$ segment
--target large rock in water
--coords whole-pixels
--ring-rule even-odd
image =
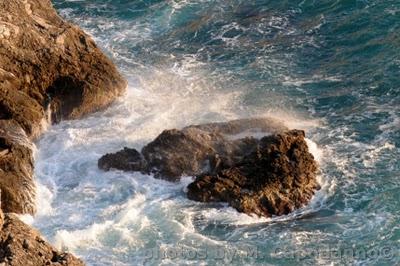
[[[226,202],[241,212],[269,217],[273,215],[284,215],[304,206],[309,202],[314,194],[320,187],[316,179],[317,165],[312,154],[308,150],[304,131],[298,130],[292,130],[262,138],[253,152],[231,167],[222,170],[215,174],[204,174],[197,177],[195,181],[188,186],[188,198],[196,201],[207,202]]]
[[[236,120],[224,123],[215,123],[191,126],[186,127],[181,130],[173,129],[164,131],[153,141],[144,147],[140,153],[134,149],[124,148],[123,150],[113,154],[107,154],[98,160],[99,168],[104,170],[117,169],[127,171],[139,171],[149,174],[153,174],[158,178],[166,179],[172,181],[178,181],[182,175],[195,176],[207,172],[216,172],[222,168],[226,168],[241,160],[244,156],[254,150],[258,143],[258,139],[253,136],[259,134],[271,134],[286,129],[281,123],[276,120],[268,118],[260,118],[256,119],[244,119]]]
[[[298,130],[290,130],[274,119],[265,118],[236,120],[224,123],[216,123],[186,127],[181,130],[167,130],[161,133],[155,140],[144,147],[141,153],[134,149],[125,148],[121,151],[103,156],[98,163],[100,168],[105,170],[116,169],[127,171],[139,171],[172,181],[177,181],[182,175],[197,176],[196,180],[188,186],[188,199],[204,202],[226,202],[241,212],[262,216],[283,215],[303,206],[309,202],[319,186],[316,178],[317,164],[313,156],[308,150],[304,131]]]
[[[32,178],[32,154],[26,144],[22,145],[20,139],[34,140],[42,132],[46,119],[50,122],[58,122],[63,119],[75,119],[108,106],[115,98],[123,93],[126,86],[126,82],[109,59],[103,54],[90,37],[77,27],[61,19],[53,8],[50,0],[18,0],[8,1],[0,0],[0,167],[0,188],[3,192],[2,204],[3,210],[21,213],[34,213],[33,189],[34,185]]]

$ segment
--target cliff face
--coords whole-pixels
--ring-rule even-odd
[[[6,212],[35,214],[35,187],[33,179],[33,160],[32,143],[44,129],[47,122],[56,123],[63,119],[76,119],[110,105],[115,98],[122,94],[126,86],[126,82],[113,64],[97,47],[91,38],[76,26],[62,20],[53,8],[50,0],[0,0],[0,175],[1,209]],[[26,227],[26,237],[31,234],[28,227],[20,223],[16,217],[6,214],[6,221],[1,231],[0,262],[4,261],[1,253],[9,248],[19,248],[6,241],[5,231]],[[24,261],[15,260],[15,255],[14,261],[8,260],[9,265],[40,265],[42,264],[17,264]],[[32,259],[33,263],[40,262]],[[33,245],[33,250],[37,247]]]
[[[0,188],[2,192],[2,209],[8,212],[27,213],[34,213],[32,171],[32,156],[29,145],[24,145],[38,136],[43,129],[44,121],[58,122],[62,119],[74,119],[107,106],[124,91],[126,83],[113,64],[96,46],[92,39],[77,27],[62,20],[57,14],[49,0],[18,0],[12,1],[0,0],[0,167]],[[51,110],[51,114],[46,113]]]
[[[33,169],[32,144],[24,131],[21,127],[15,120],[10,119],[8,120],[0,120],[0,178],[1,200],[1,207],[5,212],[26,213],[34,214],[35,210],[35,206],[34,202],[35,196],[35,186],[33,180]]]

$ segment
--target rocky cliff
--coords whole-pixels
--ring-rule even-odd
[[[6,211],[11,211],[21,213],[34,213],[34,204],[30,197],[25,196],[31,192],[32,185],[30,155],[28,151],[23,151],[25,157],[21,157],[21,142],[13,140],[14,133],[19,131],[17,139],[24,139],[24,143],[34,140],[43,130],[43,121],[50,117],[51,122],[57,122],[63,119],[74,119],[107,106],[124,91],[126,83],[110,60],[98,49],[92,39],[77,27],[62,20],[53,8],[49,0],[22,0],[10,1],[0,0],[0,118],[1,122],[0,129],[4,136],[0,140],[0,147],[2,151],[0,159],[0,165],[4,166],[0,174],[0,187],[3,192],[2,208]],[[19,196],[15,193],[10,192],[10,187],[20,190]]]
[[[58,16],[49,0],[0,0],[0,174],[1,208],[4,212],[24,213],[35,214],[35,186],[33,178],[33,160],[32,143],[43,131],[47,123],[56,123],[63,119],[76,119],[110,105],[115,98],[122,94],[126,86],[126,82],[109,59],[103,54],[90,37],[77,27],[65,21]],[[7,214],[4,228],[14,228],[14,224],[21,227],[17,218]],[[3,241],[0,249],[5,249],[9,242]],[[19,263],[8,260],[8,264],[17,265]]]

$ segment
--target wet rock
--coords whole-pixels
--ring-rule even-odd
[[[198,176],[194,182],[189,185],[187,195],[189,199],[202,202],[225,202],[239,211],[249,214],[255,214],[259,216],[271,217],[273,215],[284,215],[304,206],[309,202],[314,194],[320,187],[316,179],[317,165],[312,155],[308,150],[304,131],[292,130],[262,138],[254,151],[232,166],[222,170],[215,174],[205,174]]]
[[[166,130],[152,142],[143,148],[142,153],[147,163],[147,167],[144,172],[154,174],[156,178],[161,178],[173,181],[179,180],[182,175],[193,176],[206,172],[214,172],[217,168],[226,167],[232,164],[243,156],[257,144],[257,139],[253,137],[248,137],[236,140],[230,140],[221,133],[214,131],[208,131],[195,127],[188,127],[181,130]]]
[[[136,150],[125,147],[124,149],[114,154],[107,154],[100,159],[99,158],[98,164],[99,168],[103,170],[108,171],[111,169],[121,169],[127,171],[140,171],[145,168],[145,162],[141,154]]]
[[[36,266],[39,265],[58,265],[81,266],[85,264],[82,261],[70,254],[58,251],[40,237],[39,231],[38,232],[19,220],[14,214],[4,214],[0,209],[2,220],[0,234],[0,264],[13,266],[28,265]]]
[[[287,128],[277,120],[269,118],[255,118],[253,119],[243,119],[231,121],[224,123],[214,123],[190,126],[186,127],[181,130],[173,129],[164,131],[153,141],[143,148],[140,155],[138,151],[126,148],[118,153],[104,155],[98,162],[100,168],[104,170],[117,169],[127,171],[139,171],[149,174],[153,174],[158,178],[166,179],[172,181],[178,181],[182,175],[195,176],[205,172],[212,173],[216,172],[220,169],[226,168],[232,166],[247,154],[254,150],[258,143],[258,135],[272,134]]]
[[[0,120],[0,150],[6,151],[0,158],[0,177],[1,199],[1,207],[5,212],[28,213],[34,214],[36,208],[34,202],[36,189],[33,179],[33,162],[32,145],[24,130],[22,128],[15,120]]]
[[[278,121],[270,118],[236,120],[224,123],[215,123],[185,127],[181,130],[165,130],[157,138],[142,149],[141,154],[136,150],[127,148],[114,154],[108,154],[99,159],[99,167],[104,170],[117,169],[127,171],[139,171],[172,181],[178,181],[182,175],[197,176],[195,181],[188,186],[187,198],[202,202],[226,202],[241,212],[269,217],[273,215],[284,215],[307,204],[319,187],[316,177],[317,169],[317,164],[309,150],[305,138],[305,132],[300,130],[289,130]]]

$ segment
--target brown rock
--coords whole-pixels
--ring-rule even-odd
[[[6,111],[4,115],[11,117],[18,121],[30,136],[40,131],[39,126],[48,105],[52,105],[53,113],[52,120],[73,119],[103,108],[111,103],[116,97],[122,93],[126,85],[126,81],[122,78],[113,64],[97,47],[91,38],[75,26],[62,20],[54,10],[49,0],[18,0],[14,1],[1,1],[0,6],[0,44],[0,74],[2,109]]]
[[[33,168],[32,145],[24,131],[16,121],[12,120],[0,120],[0,150],[5,151],[3,156],[0,156],[0,177],[1,199],[1,207],[5,212],[28,213],[34,214],[36,208],[34,203],[35,193],[35,186],[33,180]]]
[[[112,154],[107,154],[103,156],[103,157],[99,159],[98,164],[99,168],[103,170],[108,171],[112,169],[121,169],[125,171],[142,171],[142,169],[145,169],[145,162],[141,154],[135,149],[130,149],[126,147],[124,149],[116,153]]]
[[[33,180],[33,146],[31,142],[36,139],[45,127],[46,122],[55,123],[63,119],[74,119],[109,106],[115,98],[123,93],[126,83],[113,64],[97,47],[91,38],[77,27],[61,19],[53,8],[50,0],[22,0],[4,1],[0,0],[0,175],[1,209],[7,212],[35,214],[35,186]],[[81,261],[69,254],[60,253],[40,238],[39,234],[10,214],[4,214],[0,209],[0,264],[13,265],[84,265]]]
[[[309,202],[314,194],[320,187],[316,179],[317,165],[306,144],[304,131],[292,130],[275,135],[265,137],[261,139],[256,150],[232,167],[224,169],[213,175],[206,174],[198,176],[195,181],[188,186],[188,198],[196,201],[207,202],[226,202],[241,212],[269,217],[273,215],[284,215],[302,207]]]
[[[12,1],[0,1],[0,162],[0,188],[2,192],[2,207],[6,212],[29,213],[34,213],[34,184],[32,180],[32,154],[29,140],[33,140],[40,134],[49,114],[50,122],[58,122],[63,119],[75,119],[106,107],[118,96],[122,94],[126,86],[126,82],[113,64],[97,47],[91,38],[77,27],[61,19],[53,8],[50,0],[16,0]]]
[[[300,130],[289,130],[276,120],[267,118],[236,120],[224,123],[215,123],[185,127],[181,130],[165,130],[153,141],[143,148],[141,154],[137,150],[127,148],[114,154],[108,154],[99,159],[99,167],[104,170],[117,169],[128,171],[139,171],[172,181],[178,181],[182,175],[197,176],[196,180],[188,186],[188,198],[196,201],[207,202],[226,202],[241,212],[263,216],[281,215],[289,213],[303,206],[309,202],[319,186],[316,179],[317,165],[312,155],[309,151],[305,139],[305,132]],[[258,138],[253,136],[258,133]]]
[[[16,266],[27,265],[25,266],[52,265],[58,265],[81,266],[85,264],[82,261],[70,254],[61,252],[55,249],[44,240],[40,236],[39,232],[38,232],[22,222],[13,214],[3,214],[0,210],[3,221],[0,228],[0,264],[3,263],[5,265]]]

